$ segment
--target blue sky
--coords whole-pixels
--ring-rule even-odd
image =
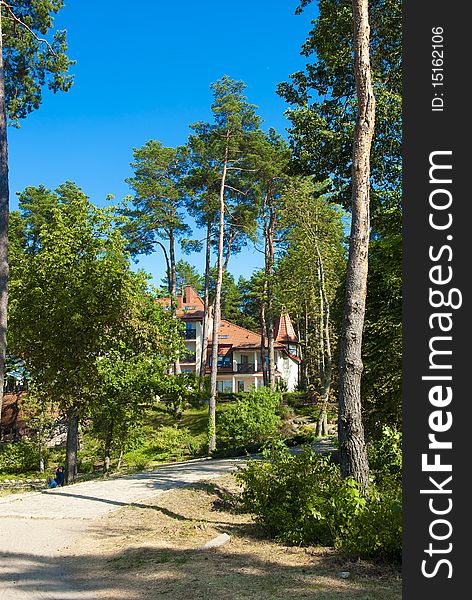
[[[69,56],[78,62],[73,68],[75,83],[68,93],[55,94],[45,93],[42,107],[23,121],[19,130],[9,129],[11,206],[17,207],[16,192],[29,185],[43,184],[53,189],[66,180],[75,181],[96,204],[103,205],[108,194],[113,194],[118,201],[130,191],[124,180],[129,174],[133,147],[139,147],[151,138],[170,146],[186,143],[189,123],[210,118],[211,93],[208,85],[225,74],[246,81],[248,100],[258,106],[264,128],[275,127],[281,134],[289,124],[282,112],[288,107],[275,91],[277,83],[286,80],[289,74],[303,67],[305,59],[298,54],[315,14],[315,3],[300,16],[294,14],[298,0],[243,0],[227,3],[214,0],[169,2],[162,0],[142,0],[133,4],[122,0],[66,0],[66,6],[56,18],[56,27],[68,30]],[[229,269],[235,276],[249,276],[254,268],[261,265],[261,254],[249,249],[231,259]],[[165,273],[162,256],[156,253],[140,260],[138,265],[152,274],[157,283]],[[203,256],[195,254],[185,258],[202,270]]]

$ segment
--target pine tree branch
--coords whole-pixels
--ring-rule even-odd
[[[0,6],[4,6],[10,13],[11,17],[5,16],[2,18],[10,19],[18,23],[28,31],[39,43],[43,43],[47,45],[49,49],[54,56],[58,56],[49,41],[43,38],[40,38],[29,26],[16,16],[14,12],[12,7],[3,0],[0,0]]]

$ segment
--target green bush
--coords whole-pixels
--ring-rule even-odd
[[[139,471],[141,471],[148,467],[151,463],[149,456],[141,449],[137,449],[127,453],[124,457],[128,466]]]
[[[180,460],[186,455],[198,456],[204,452],[207,441],[205,434],[196,435],[192,435],[188,428],[180,428],[176,425],[172,426],[161,426],[157,432],[153,432],[152,437],[144,444],[126,453],[124,457],[127,464],[136,469],[144,469],[152,463],[169,460]]]
[[[312,403],[307,392],[303,391],[298,391],[294,392],[282,392],[282,399],[283,403],[289,406],[296,407],[303,405],[310,404]]]
[[[368,452],[369,464],[376,481],[380,485],[387,484],[390,479],[401,484],[402,470],[402,435],[400,431],[384,425],[381,439],[369,442],[368,447]]]
[[[30,471],[36,471],[38,467],[38,450],[36,445],[31,441],[27,439],[23,439],[19,441],[5,444],[0,444],[0,473],[22,473]]]
[[[385,487],[381,489],[373,485],[369,490],[366,503],[362,510],[357,513],[349,524],[349,531],[338,539],[338,546],[348,554],[365,558],[382,559],[400,562],[402,550],[402,490],[401,485],[389,488]]]
[[[401,485],[390,485],[383,488],[373,483],[365,495],[352,478],[341,479],[339,468],[329,458],[314,454],[310,449],[306,449],[298,456],[291,455],[287,449],[279,445],[271,451],[268,460],[252,461],[237,474],[237,479],[244,486],[240,498],[243,509],[254,514],[257,521],[261,524],[277,539],[286,543],[301,545],[335,546],[354,556],[400,560],[401,550]]]
[[[247,447],[259,447],[267,443],[276,436],[280,420],[279,410],[281,399],[280,393],[273,391],[269,388],[261,388],[247,393],[221,415],[218,424],[217,438],[224,447],[238,448]]]

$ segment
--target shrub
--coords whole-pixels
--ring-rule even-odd
[[[202,454],[205,448],[207,442],[205,433],[198,436],[192,435],[188,428],[180,428],[176,425],[172,426],[161,426],[157,432],[153,432],[152,438],[142,445],[125,454],[126,463],[137,469],[143,469],[148,466],[153,462],[180,459],[186,454],[190,454],[194,456]]]
[[[349,531],[338,540],[338,546],[348,554],[365,558],[370,558],[390,560],[400,562],[402,551],[402,493],[401,484],[395,487],[379,489],[373,485],[369,490],[366,503],[363,509],[356,514],[349,525]]]
[[[310,449],[306,449],[298,456],[291,455],[287,449],[279,445],[270,452],[268,460],[252,461],[237,473],[237,478],[244,487],[239,499],[245,510],[254,514],[257,521],[267,528],[268,532],[282,542],[300,545],[336,546],[352,556],[375,558],[399,559],[401,554],[401,490],[399,485],[390,485],[383,488],[372,483],[365,495],[352,478],[341,479],[338,466],[329,458],[314,454]]]
[[[190,454],[195,457],[205,454],[208,448],[208,436],[204,433],[197,435],[189,435],[186,441],[186,445]]]
[[[31,441],[27,439],[19,440],[21,441],[5,444],[0,444],[0,473],[19,473],[31,471],[36,471],[38,467],[38,450],[36,445]]]
[[[280,421],[279,410],[281,399],[281,394],[268,388],[261,388],[247,393],[232,406],[222,414],[218,424],[218,437],[225,447],[238,448],[250,446],[260,447],[276,436]]]
[[[139,471],[143,470],[150,465],[151,461],[149,457],[142,449],[139,449],[128,452],[125,456],[126,462],[130,467]]]
[[[377,482],[381,485],[386,484],[390,479],[401,484],[402,468],[402,435],[400,431],[394,428],[384,426],[382,430],[382,437],[378,440],[371,441],[368,445],[368,454],[370,467]]]
[[[190,436],[190,431],[186,428],[179,428],[175,425],[173,426],[162,426],[155,435],[151,443],[147,449],[148,453],[158,459],[174,457],[181,458],[186,450],[188,450],[188,440]]]

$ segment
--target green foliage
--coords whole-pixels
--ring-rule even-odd
[[[66,31],[57,31],[52,35],[54,17],[64,5],[63,0],[9,0],[1,3],[5,91],[7,112],[10,120],[15,124],[29,113],[38,108],[42,99],[42,89],[45,85],[54,92],[67,90],[72,86],[73,78],[68,72],[73,62],[66,55],[67,50]]]
[[[264,387],[246,394],[232,406],[221,415],[218,424],[218,435],[223,446],[232,448],[259,447],[276,437],[280,419],[279,409],[281,401],[280,393]]]
[[[188,285],[193,287],[199,295],[203,292],[203,279],[196,267],[192,265],[187,261],[180,259],[176,264],[175,268],[176,270],[176,287],[178,295],[184,287]],[[168,283],[166,278],[162,280],[166,287],[163,291],[165,295],[168,295]]]
[[[380,490],[373,486],[369,491],[365,506],[356,514],[349,523],[349,530],[338,540],[338,546],[349,555],[375,559],[379,559],[400,562],[402,553],[402,493],[401,484],[392,489],[386,488]]]
[[[185,169],[187,151],[184,147],[175,148],[165,147],[158,141],[150,140],[140,148],[133,148],[134,161],[131,165],[134,175],[126,180],[135,193],[134,198],[126,198],[119,212],[128,218],[124,225],[123,230],[129,242],[129,248],[133,255],[152,253],[160,239],[168,240],[171,256],[165,258],[171,262],[167,265],[168,273],[168,291],[172,292],[171,285],[175,285],[175,265],[173,261],[174,241],[192,233],[182,214],[184,203],[181,182]]]
[[[181,460],[187,455],[197,456],[203,453],[206,443],[206,436],[203,434],[193,436],[188,428],[180,428],[176,425],[172,426],[161,426],[158,431],[153,433],[152,437],[149,437],[146,443],[125,454],[124,458],[127,464],[137,469],[142,469],[154,463],[166,461]]]
[[[363,411],[366,430],[369,436],[379,437],[385,424],[401,427],[402,419],[402,396],[401,392],[402,374],[402,309],[401,242],[400,225],[397,232],[385,233],[381,238],[371,241],[371,246],[368,282],[368,294],[363,341],[363,354],[364,370],[362,382]]]
[[[24,473],[30,471],[36,471],[38,467],[38,450],[36,445],[31,441],[27,439],[23,439],[18,442],[5,444],[0,444],[0,473]]]
[[[402,479],[402,433],[394,427],[383,426],[382,435],[379,439],[369,441],[368,450],[369,465],[377,482],[382,485],[391,482],[401,485]]]
[[[341,479],[338,466],[328,458],[318,455],[307,449],[298,456],[291,455],[287,449],[281,445],[272,449],[267,460],[249,462],[237,475],[237,479],[244,486],[240,498],[243,509],[254,514],[257,522],[261,523],[271,535],[286,543],[302,545],[336,546],[352,556],[399,560],[401,555],[401,484],[382,487],[373,483],[364,494],[353,478]]]
[[[363,349],[363,403],[367,430],[372,435],[379,436],[383,423],[401,425],[401,365],[402,343],[401,316],[401,267],[402,261],[401,228],[402,214],[401,199],[402,25],[402,5],[400,0],[373,0],[369,2],[370,42],[373,86],[376,99],[376,123],[371,155],[371,192],[372,236],[369,252],[369,273]],[[290,82],[279,84],[278,93],[292,106],[287,113],[291,121],[290,140],[294,158],[293,167],[297,173],[312,174],[317,180],[331,179],[331,198],[346,208],[350,207],[351,189],[352,138],[357,117],[352,44],[352,4],[350,0],[319,0],[319,16],[312,21],[312,28],[302,48],[302,54],[307,57],[307,68],[290,76]],[[312,0],[301,0],[299,11],[310,4]]]

